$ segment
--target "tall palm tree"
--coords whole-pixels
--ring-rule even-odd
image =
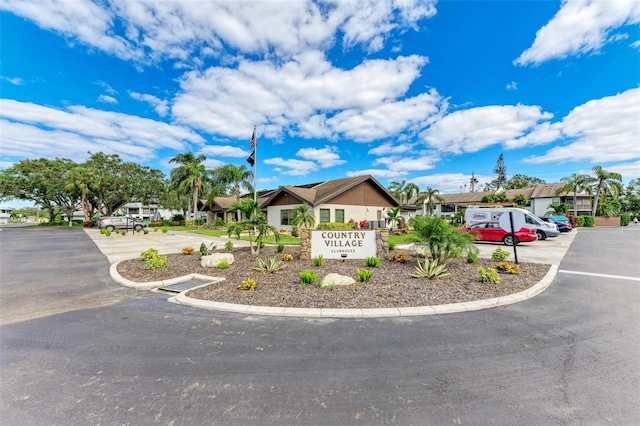
[[[428,186],[424,191],[421,191],[418,195],[417,203],[425,203],[426,205],[427,215],[430,216],[432,215],[435,207],[435,201],[445,202],[445,199],[440,195],[440,191],[438,189],[434,189]]]
[[[298,226],[302,226],[310,228],[313,228],[315,224],[315,217],[313,211],[309,205],[304,201],[303,203],[295,207],[292,212],[292,225],[297,227]]]
[[[395,198],[397,198],[402,204],[404,200],[404,194],[406,186],[406,180],[402,180],[402,182],[392,181],[388,189],[392,194]]]
[[[195,219],[195,215],[197,208],[198,193],[202,189],[203,181],[206,177],[206,170],[204,164],[206,156],[202,154],[196,156],[193,152],[189,152],[179,154],[169,160],[169,163],[176,163],[180,165],[173,169],[170,174],[173,187],[192,194],[193,198],[193,219]],[[188,208],[188,216],[190,209]]]
[[[596,189],[596,193],[592,209],[592,216],[596,215],[599,199],[607,193],[616,196],[622,191],[622,178],[621,174],[614,172],[609,172],[605,170],[600,166],[596,166],[592,168],[597,183],[595,187]]]
[[[215,180],[227,186],[233,186],[232,192],[236,198],[236,203],[240,201],[241,187],[250,192],[254,190],[252,183],[253,173],[244,166],[245,165],[237,166],[230,164],[229,164],[213,169],[213,175]],[[238,217],[236,218],[239,222],[241,220],[239,216],[240,212],[238,209],[236,213]]]
[[[556,191],[556,195],[561,195],[559,194],[573,192],[573,199],[574,215],[577,216],[578,214],[577,201],[577,193],[582,191],[586,191],[593,181],[594,180],[591,176],[584,174],[578,174],[574,173],[570,176],[561,178],[561,182],[565,182],[565,185]]]

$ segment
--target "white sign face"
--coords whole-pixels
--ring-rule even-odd
[[[512,214],[513,220],[513,231],[516,232],[523,228],[526,222],[524,213],[519,211],[514,211],[510,212],[508,211],[500,214],[499,221],[500,227],[504,230],[508,232],[512,232],[510,221],[510,213]]]
[[[341,259],[345,254],[347,259],[364,259],[368,257],[376,256],[376,235],[374,230],[312,230],[311,249],[311,256],[316,257],[320,255],[327,259]]]

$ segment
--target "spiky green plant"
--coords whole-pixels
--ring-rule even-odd
[[[422,264],[418,258],[417,265],[415,271],[411,276],[418,278],[424,278],[433,279],[442,278],[451,274],[447,272],[446,264],[440,264],[435,260],[431,261],[427,258],[425,258]]]
[[[319,255],[313,258],[313,262],[316,267],[320,267],[322,265],[323,261],[323,256],[321,255]]]
[[[373,272],[369,270],[356,268],[356,270],[358,278],[360,282],[365,282],[372,278],[373,274]]]
[[[302,287],[305,288],[307,284],[311,284],[315,283],[318,279],[316,272],[308,270],[304,270],[299,273],[300,282]]]
[[[365,258],[365,262],[364,263],[366,267],[378,267],[380,263],[380,259],[378,257],[372,256],[373,257],[369,257]]]
[[[259,258],[257,259],[258,263],[258,266],[253,268],[253,269],[258,271],[272,273],[277,271],[283,268],[284,264],[274,256],[272,257],[266,257],[265,259]]]

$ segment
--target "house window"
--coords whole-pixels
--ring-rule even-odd
[[[344,209],[336,209],[335,212],[335,222],[340,223],[344,223]]]
[[[284,209],[286,210],[281,210],[281,220],[280,224],[283,225],[291,225],[292,211],[291,209]]]
[[[330,210],[328,209],[320,209],[320,223],[326,223],[330,222]]]

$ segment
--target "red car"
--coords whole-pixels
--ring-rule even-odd
[[[499,222],[495,221],[489,221],[487,222],[478,222],[463,228],[459,228],[458,231],[472,234],[477,241],[487,241],[502,242],[506,245],[513,245],[512,235],[500,227]],[[520,242],[528,242],[537,240],[536,230],[532,228],[523,228],[515,232],[515,242],[516,246]]]

